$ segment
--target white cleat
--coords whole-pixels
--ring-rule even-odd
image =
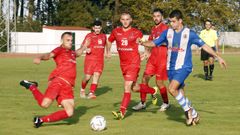
[[[80,92],[80,98],[86,98],[85,90],[83,89],[81,89]]]
[[[145,101],[142,105],[142,102],[139,102],[138,104],[132,107],[133,110],[138,111],[146,108],[146,104]]]
[[[170,104],[163,103],[160,107],[161,108],[157,111],[162,112],[163,112],[167,110],[170,106]]]
[[[192,108],[191,108],[187,111],[185,111],[186,121],[186,125],[189,126],[193,124],[192,112]]]

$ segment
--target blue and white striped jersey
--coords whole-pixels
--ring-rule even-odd
[[[169,29],[163,32],[160,37],[156,39],[153,41],[156,46],[159,46],[163,44],[164,43],[166,43],[168,47],[167,69],[168,70],[177,70],[183,68],[192,68],[192,54],[191,45],[194,44],[200,47],[204,45],[205,43],[196,33],[188,28],[183,28],[180,32],[176,32],[172,29]]]

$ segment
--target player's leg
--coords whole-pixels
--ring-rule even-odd
[[[205,52],[202,48],[201,51],[201,59],[203,62],[203,67],[205,78],[205,80],[208,80],[209,78],[208,73],[209,73],[208,69],[209,61],[208,63],[209,55],[206,51]]]
[[[72,99],[65,99],[67,100],[62,100],[61,105],[62,105],[64,109],[50,114],[46,116],[40,117],[35,117],[34,120],[34,124],[37,129],[39,127],[43,124],[41,123],[54,122],[58,121],[71,117],[73,115],[74,111],[74,100]]]
[[[88,99],[95,99],[96,97],[95,92],[97,88],[98,83],[101,75],[102,74],[98,72],[94,72],[93,77],[92,83],[90,87],[90,91],[88,95]]]
[[[85,74],[81,84],[80,95],[81,98],[86,98],[85,89],[88,83],[92,76],[91,74]]]
[[[186,101],[186,99],[178,89],[180,87],[180,83],[176,80],[172,80],[169,85],[169,89],[168,89],[170,94],[177,100],[180,106],[181,106],[185,113],[186,117],[186,123],[187,125],[191,125],[193,120],[192,115],[192,109],[188,105]]]
[[[191,72],[191,69],[179,69],[181,70],[172,71],[168,71],[168,73],[170,81],[169,88],[168,87],[169,92],[178,102],[185,112],[186,118],[186,124],[189,125],[195,124],[194,121],[192,114],[193,110],[191,106],[190,107],[188,103],[191,102],[184,96],[180,90],[180,89],[184,87],[184,81],[188,76]]]
[[[209,69],[210,73],[209,76],[209,80],[213,80],[212,79],[213,74],[212,76],[214,69],[214,57],[210,56],[212,57],[209,57]]]
[[[53,100],[47,97],[40,92],[37,87],[37,83],[36,82],[26,81],[28,80],[24,80],[20,82],[20,85],[31,91],[35,99],[38,103],[39,106],[44,108],[48,108],[51,104],[53,101]],[[51,85],[51,82],[50,83]]]
[[[116,112],[114,111],[112,111],[112,112],[116,119],[123,119],[126,113],[126,111],[131,99],[131,91],[133,83],[133,81],[129,81],[125,80],[124,85],[124,93],[121,103],[120,110]]]
[[[193,124],[195,124],[199,123],[200,119],[200,116],[199,115],[195,109],[195,107],[194,109],[191,103],[188,99],[186,99],[186,103],[192,108],[192,112],[193,122],[194,120]],[[182,94],[184,97],[184,94],[185,96],[184,87],[180,88],[179,90]]]
[[[156,82],[157,86],[160,91],[161,97],[162,97],[163,103],[160,108],[159,111],[163,112],[164,111],[168,109],[170,107],[168,97],[167,89],[165,85],[163,80],[156,80]]]

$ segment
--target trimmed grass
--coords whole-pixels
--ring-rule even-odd
[[[239,79],[240,71],[240,55],[223,55],[228,64],[228,70],[222,70],[216,63],[214,74],[214,81],[206,81],[202,79],[203,75],[202,64],[197,55],[193,55],[194,70],[186,81],[186,95],[192,102],[194,106],[201,116],[201,122],[198,126],[192,127],[188,127],[184,125],[185,120],[184,115],[182,110],[175,100],[169,94],[171,107],[168,111],[162,113],[158,112],[158,106],[151,105],[150,96],[148,96],[149,101],[147,109],[139,112],[133,112],[130,108],[139,102],[139,93],[132,93],[132,101],[129,107],[127,117],[120,121],[113,119],[111,111],[119,108],[123,92],[123,80],[119,65],[119,61],[117,56],[105,61],[105,68],[98,87],[96,100],[79,99],[79,91],[81,79],[83,75],[83,56],[78,61],[78,73],[75,90],[75,96],[76,108],[74,117],[60,122],[46,124],[38,129],[33,128],[32,119],[35,115],[45,115],[53,112],[59,110],[55,101],[49,109],[41,109],[34,100],[30,92],[19,86],[19,81],[23,79],[35,80],[39,82],[41,91],[44,92],[47,86],[47,78],[49,74],[55,66],[53,61],[42,62],[39,66],[32,64],[32,58],[0,58],[0,112],[0,135],[48,135],[52,134],[61,135],[65,135],[69,134],[74,135],[88,135],[92,134],[115,135],[172,135],[176,134],[207,135],[236,135],[240,134],[240,77]],[[105,117],[107,121],[107,130],[100,132],[95,132],[90,129],[89,123],[91,118],[96,115],[101,115]],[[145,67],[145,63],[143,61],[139,81],[141,80],[142,73]],[[155,77],[149,82],[153,87]],[[161,97],[158,104],[161,105]]]

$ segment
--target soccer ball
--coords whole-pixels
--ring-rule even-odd
[[[99,115],[95,116],[91,119],[90,124],[90,128],[91,126],[92,130],[97,131],[101,131],[105,129],[106,129],[106,121],[104,117],[102,116]]]

